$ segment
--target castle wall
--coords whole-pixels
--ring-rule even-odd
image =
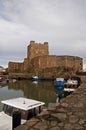
[[[17,62],[9,62],[8,65],[8,71],[11,72],[22,72],[24,67],[23,68],[23,63]]]
[[[45,55],[47,56],[40,56],[32,59],[31,61],[32,67],[37,68],[45,68],[56,67],[57,65],[57,63],[56,56],[50,55],[52,56],[49,55]]]
[[[26,71],[30,68],[30,64],[28,59],[26,58],[25,57],[23,64],[24,64],[23,68],[24,66],[23,70]]]
[[[83,69],[83,59],[80,57],[76,56],[62,55],[61,56],[57,56],[57,66],[65,67],[67,69],[68,68],[72,68],[75,72],[78,71],[82,71]]]
[[[35,69],[40,68],[47,68],[58,67],[62,67],[66,69],[72,68],[71,69],[76,72],[78,71],[82,71],[83,69],[83,65],[82,67],[83,63],[82,58],[74,56],[66,56],[64,55],[60,56],[56,56],[50,55],[48,56],[42,56],[34,58],[31,60],[32,67]]]

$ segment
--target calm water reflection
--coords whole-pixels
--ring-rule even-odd
[[[20,97],[20,96],[29,98],[45,102],[47,107],[50,103],[55,103],[56,101],[57,96],[56,95],[54,86],[53,81],[46,81],[35,83],[29,80],[19,80],[14,83],[10,83],[4,86],[0,86],[0,101],[6,99],[18,97]],[[2,105],[0,102],[0,112],[2,108]]]

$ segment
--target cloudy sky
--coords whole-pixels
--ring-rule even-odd
[[[8,62],[11,61],[17,62],[16,61],[22,62],[27,55],[27,45],[28,47],[30,41],[33,40],[39,43],[44,43],[46,40],[49,44],[49,54],[52,55],[71,55],[78,56],[83,58],[84,66],[86,65],[86,36],[86,0],[0,0],[0,65],[6,67],[8,66]]]

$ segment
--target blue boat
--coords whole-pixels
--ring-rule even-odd
[[[54,82],[54,86],[57,87],[62,87],[63,89],[64,85],[64,78],[56,78],[56,80]]]
[[[59,103],[63,98],[64,94],[64,78],[56,78],[54,82],[55,89],[56,93],[56,95],[58,95],[57,99]]]

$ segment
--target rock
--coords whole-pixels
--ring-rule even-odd
[[[54,116],[58,118],[59,120],[64,121],[67,117],[66,113],[54,113],[56,114],[51,114]]]
[[[77,116],[73,115],[72,114],[69,118],[69,122],[72,123],[76,123],[80,120],[79,119]]]
[[[61,106],[66,108],[67,106],[68,108],[68,103],[66,103],[62,102],[61,105]]]
[[[70,124],[65,124],[64,129],[65,130],[73,130],[73,126]]]

